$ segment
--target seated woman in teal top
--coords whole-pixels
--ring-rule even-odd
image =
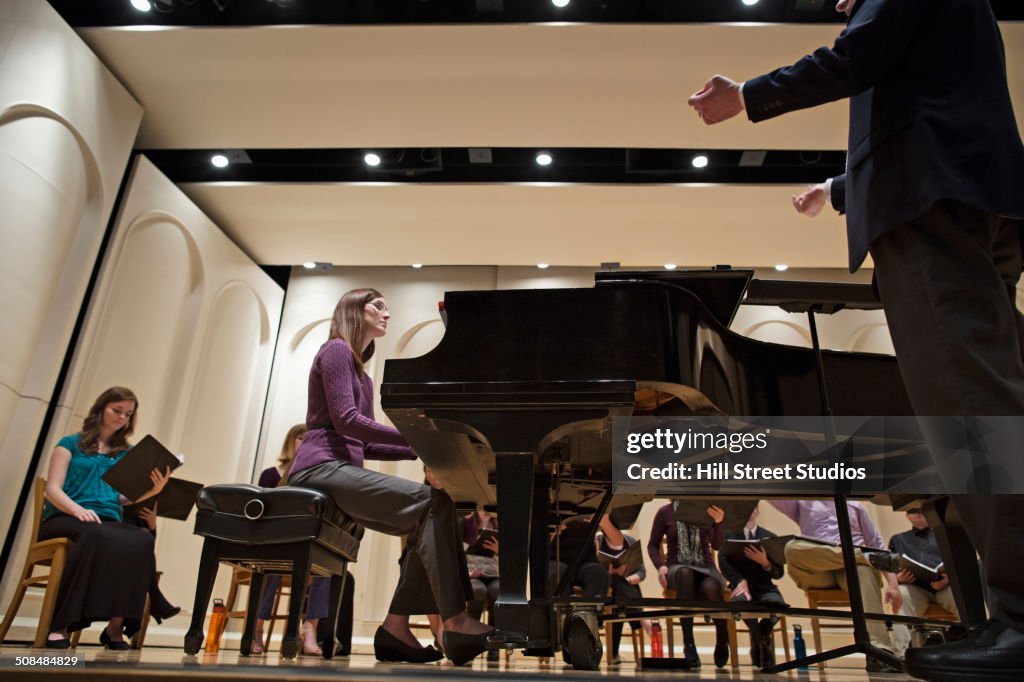
[[[138,401],[133,392],[124,387],[113,387],[103,392],[90,409],[80,433],[67,436],[58,443],[51,458],[46,487],[46,502],[39,534],[40,541],[65,536],[73,541],[64,570],[47,644],[48,648],[65,648],[69,646],[68,632],[83,629],[96,620],[109,620],[99,640],[109,649],[128,649],[124,637],[138,630],[148,590],[155,582],[155,563],[152,535],[136,525],[122,522],[123,514],[119,494],[102,479],[102,475],[130,449],[127,439],[134,430]],[[160,493],[170,476],[170,471],[149,473],[153,486],[137,502]]]

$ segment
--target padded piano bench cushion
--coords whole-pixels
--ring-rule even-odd
[[[343,513],[328,496],[318,491],[296,487],[263,488],[245,484],[220,484],[203,487],[197,499],[198,511],[194,531],[197,535],[249,545],[269,545],[312,540],[350,561],[356,560],[363,529]]]

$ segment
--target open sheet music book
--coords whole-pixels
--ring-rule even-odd
[[[181,466],[182,461],[168,450],[151,435],[148,435],[124,455],[122,459],[109,469],[101,478],[130,501],[135,501],[153,487],[149,472],[157,468],[162,474],[168,466],[172,471]]]
[[[627,576],[636,572],[642,565],[643,561],[642,546],[640,542],[634,542],[633,544],[618,551],[609,553],[601,551],[597,553],[598,561],[605,567],[615,567],[626,566],[625,575]]]
[[[900,554],[900,565],[903,570],[907,570],[917,578],[925,581],[932,582],[940,580],[942,576],[941,572],[944,568],[944,562],[934,567],[928,566],[904,554]]]
[[[493,557],[495,553],[484,546],[488,539],[498,537],[498,531],[491,529],[481,529],[475,541],[467,547],[466,552],[467,556],[476,556]]]

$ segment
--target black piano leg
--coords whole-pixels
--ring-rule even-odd
[[[549,607],[550,601],[547,594],[547,585],[549,557],[548,519],[550,507],[551,475],[546,473],[535,474],[533,493],[533,509],[531,519],[529,567],[531,601],[535,605],[530,611],[529,647],[526,651],[527,655],[552,656],[554,652],[551,644],[555,639],[552,612]],[[536,608],[539,603],[544,608]]]
[[[955,506],[949,498],[924,501],[922,509],[935,535],[944,563],[944,567],[949,576],[952,589],[961,621],[967,627],[973,629],[982,626],[987,620],[984,597],[984,593],[975,550],[964,528],[955,512]]]
[[[501,551],[499,555],[500,593],[495,605],[496,632],[491,641],[521,647],[526,645],[530,628],[529,603],[526,594],[528,559],[528,550],[530,543],[531,514],[533,506],[534,458],[533,452],[497,452],[496,457],[496,478],[498,517],[501,521]]]

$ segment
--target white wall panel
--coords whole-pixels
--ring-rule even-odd
[[[22,484],[28,472],[31,457],[107,223],[142,114],[140,106],[47,3],[34,0],[8,0],[0,4],[0,266],[0,281],[6,294],[0,298],[0,315],[5,321],[0,334],[0,458],[6,474],[0,482],[0,538],[8,532]],[[18,571],[23,554],[16,550],[7,568]],[[1,593],[6,602],[11,570],[7,571]]]

